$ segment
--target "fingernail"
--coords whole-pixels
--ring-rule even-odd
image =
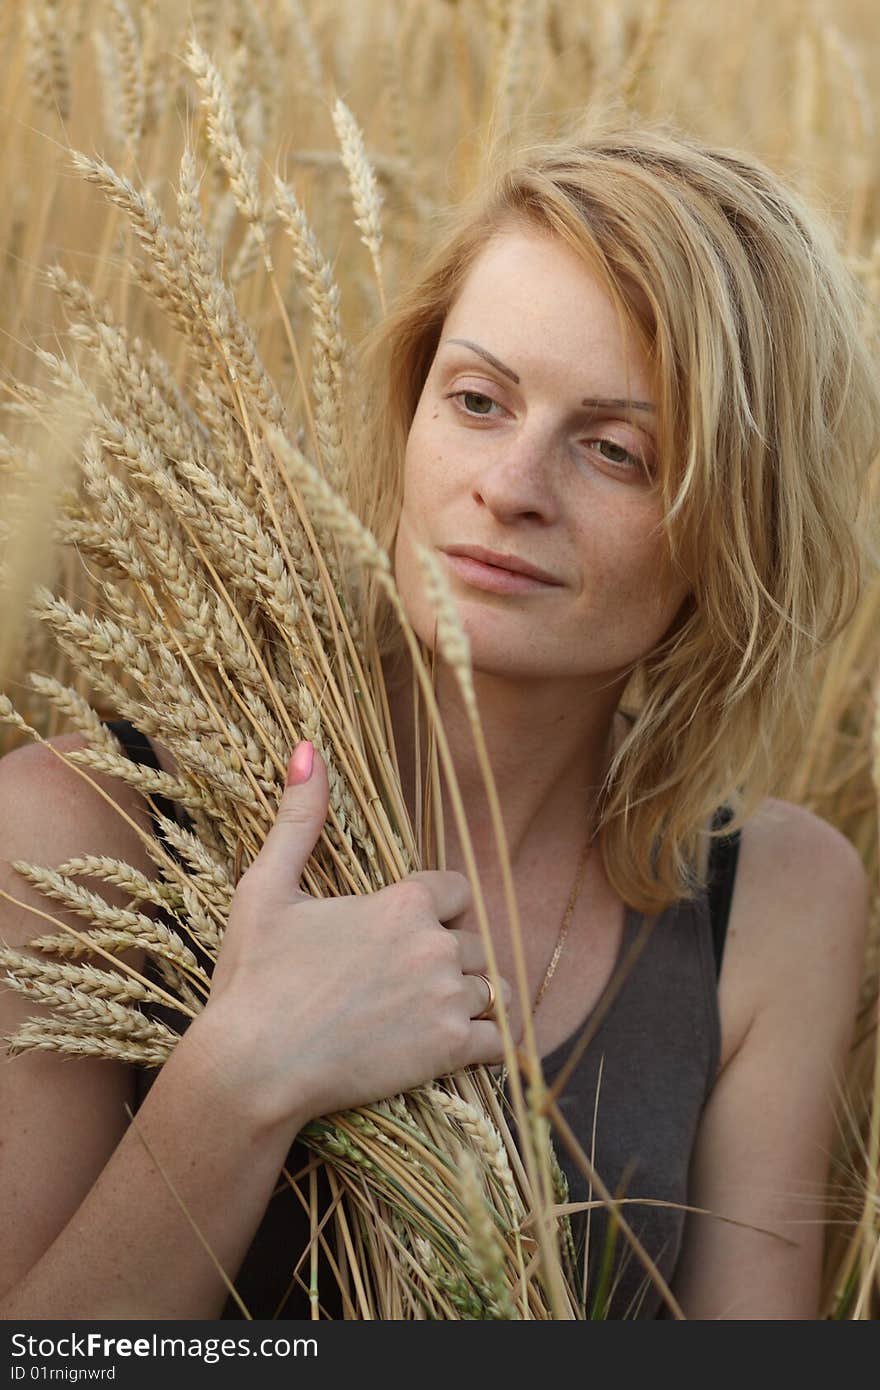
[[[310,778],[313,770],[314,752],[313,744],[309,741],[301,741],[297,746],[289,762],[287,772],[287,785],[297,785],[307,782]]]

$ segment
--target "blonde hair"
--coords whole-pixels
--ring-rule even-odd
[[[563,237],[604,281],[649,347],[656,375],[663,523],[670,559],[693,589],[666,635],[632,673],[635,723],[609,769],[600,803],[602,857],[611,884],[624,901],[649,914],[701,891],[699,846],[713,811],[726,800],[735,812],[727,831],[739,827],[774,786],[780,761],[795,755],[810,705],[809,668],[817,652],[842,630],[857,606],[869,565],[876,565],[863,515],[865,476],[880,441],[880,404],[859,291],[821,221],[771,173],[749,157],[659,130],[628,130],[538,145],[512,159],[445,217],[419,270],[364,349],[361,366],[366,395],[360,409],[352,502],[390,554],[400,513],[406,438],[447,314],[473,262],[489,238],[517,219]],[[369,623],[382,654],[396,650],[401,639],[376,590],[367,594]]]

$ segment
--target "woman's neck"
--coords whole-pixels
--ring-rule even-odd
[[[574,835],[580,843],[592,827],[592,810],[610,761],[627,729],[623,716],[615,716],[624,681],[591,695],[574,682],[512,679],[483,672],[473,673],[483,731],[513,866],[524,868]],[[468,716],[452,672],[443,662],[436,663],[435,690],[476,856],[483,873],[498,861],[489,804]],[[396,662],[385,661],[386,686],[405,799],[413,824],[417,824],[413,695],[410,660],[407,654]],[[464,870],[464,861],[447,786],[440,764],[444,790],[446,867]],[[427,719],[421,704],[422,784],[427,776]]]

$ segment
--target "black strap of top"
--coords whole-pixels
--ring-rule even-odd
[[[708,870],[708,896],[714,954],[717,978],[720,973],[738,858],[740,834],[738,830],[732,835],[712,840]],[[133,761],[160,771],[160,765],[149,737],[127,720],[119,719],[106,722]],[[174,802],[163,796],[154,793],[152,799],[159,814],[177,821]],[[713,819],[712,829],[721,829],[732,816],[732,809],[726,805],[719,808]],[[156,821],[156,833],[163,839],[160,827]]]
[[[708,871],[708,899],[717,979],[720,974],[739,852],[740,834],[740,830],[711,842]],[[733,816],[732,809],[726,805],[720,807],[713,818],[712,829],[721,829]]]

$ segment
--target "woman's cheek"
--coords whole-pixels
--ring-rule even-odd
[[[423,592],[423,584],[415,550],[415,543],[425,543],[417,525],[412,525],[412,514],[405,506],[402,512],[395,542],[393,568],[395,582],[405,611],[417,633],[424,641],[427,624],[425,617],[426,603]]]

